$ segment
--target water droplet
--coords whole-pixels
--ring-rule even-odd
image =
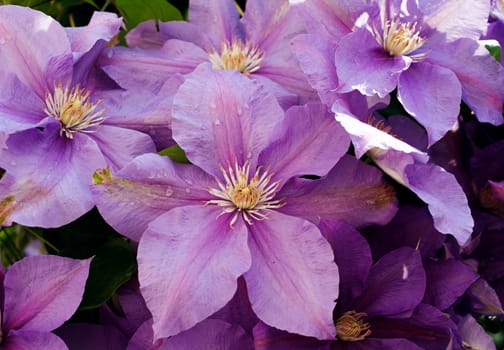
[[[186,179],[185,182],[190,185],[193,185],[193,181],[189,179]]]
[[[108,50],[106,55],[107,55],[108,58],[112,58],[114,54],[114,51],[112,50]]]
[[[185,191],[186,193],[190,193],[191,191],[191,189],[190,188],[186,188]]]
[[[167,187],[165,191],[165,196],[169,197],[170,196],[173,194],[173,191],[171,187]]]
[[[210,108],[215,109],[217,107],[215,102],[213,100],[210,104]]]
[[[216,126],[219,126],[221,123],[222,122],[218,119],[217,118],[214,122],[215,127]]]
[[[248,152],[246,156],[248,158],[246,159],[251,159],[252,157],[252,153],[250,152]]]

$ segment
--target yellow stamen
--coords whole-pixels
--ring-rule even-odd
[[[337,338],[344,341],[358,341],[362,340],[371,334],[370,325],[371,324],[361,321],[368,316],[364,313],[358,313],[352,310],[345,313],[336,321],[336,326]]]
[[[265,55],[264,51],[253,45],[249,42],[244,43],[239,40],[233,40],[231,43],[226,41],[227,42],[222,43],[220,54],[214,51],[214,52],[209,53],[209,60],[214,70],[233,70],[235,69],[246,75],[248,75],[260,69],[260,64]]]
[[[44,111],[49,117],[50,115],[61,122],[60,136],[64,134],[67,138],[72,139],[75,132],[83,132],[87,133],[94,132],[94,127],[102,123],[106,118],[102,116],[106,109],[96,110],[101,101],[94,103],[90,101],[90,93],[86,88],[81,88],[78,84],[70,89],[68,82],[64,89],[60,81],[57,85],[55,82],[53,94],[48,93],[45,100],[45,107]]]
[[[239,166],[236,162],[233,168],[230,164],[227,169],[221,168],[225,184],[217,181],[218,188],[210,188],[208,192],[218,198],[206,202],[206,204],[215,204],[224,208],[221,214],[228,213],[234,213],[230,225],[234,224],[240,214],[247,223],[252,224],[253,220],[263,220],[268,218],[268,210],[274,209],[283,206],[282,200],[275,199],[276,192],[279,186],[279,182],[271,182],[272,174],[268,174],[268,170],[262,171],[262,167],[258,167],[254,175],[249,179],[250,167],[250,163],[246,162],[243,166]]]

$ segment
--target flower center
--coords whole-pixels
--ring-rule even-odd
[[[420,32],[416,30],[417,22],[411,23],[412,22],[401,23],[399,19],[397,18],[392,21],[388,20],[383,29],[383,35],[380,35],[375,29],[375,36],[378,42],[384,49],[387,52],[392,56],[404,56],[409,54],[423,46],[426,41],[426,38],[420,36]],[[426,53],[422,53],[417,55],[411,55],[409,56],[415,60],[420,60],[425,57]]]
[[[371,334],[370,326],[368,322],[363,322],[362,319],[366,318],[368,314],[362,313],[358,313],[352,310],[345,313],[336,321],[336,328],[337,338],[344,341],[359,341],[363,339]]]
[[[106,118],[102,116],[106,109],[96,110],[101,102],[92,103],[90,100],[90,91],[77,85],[70,89],[68,84],[63,88],[62,83],[54,84],[54,90],[53,94],[48,93],[45,100],[45,106],[44,113],[55,118],[61,122],[60,136],[64,134],[69,139],[73,139],[73,133],[78,131],[87,133],[94,132],[93,127],[102,123]]]
[[[244,43],[239,40],[233,40],[231,43],[227,41],[222,43],[220,56],[216,51],[209,53],[209,60],[214,70],[233,70],[235,69],[246,75],[249,75],[259,69],[261,61],[263,60],[265,55],[264,51],[253,45],[249,42]]]
[[[284,205],[281,200],[274,199],[280,182],[271,182],[272,174],[268,174],[268,170],[262,171],[262,167],[258,167],[253,176],[249,177],[250,169],[250,163],[246,162],[243,166],[239,166],[236,162],[233,168],[230,164],[227,170],[221,167],[222,174],[225,180],[225,184],[217,180],[218,188],[210,188],[208,192],[219,199],[210,200],[205,204],[214,204],[223,207],[222,214],[227,213],[235,213],[230,223],[231,227],[235,222],[240,214],[247,223],[252,224],[252,220],[262,220],[268,218],[268,210],[278,208]]]

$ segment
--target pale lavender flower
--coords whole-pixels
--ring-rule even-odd
[[[115,111],[107,96],[120,92],[103,91],[111,84],[101,82],[95,74],[90,75],[94,58],[112,36],[117,33],[122,22],[117,16],[109,14],[94,15],[95,21],[89,29],[73,29],[71,41],[62,25],[43,13],[24,7],[6,5],[0,7],[0,58],[3,63],[0,69],[0,134],[7,136],[0,150],[0,165],[6,172],[0,181],[0,225],[9,225],[14,222],[29,226],[54,227],[63,225],[74,220],[92,208],[94,204],[89,188],[93,172],[98,168],[108,166],[117,169],[139,154],[154,151],[154,145],[149,136],[137,131],[115,126],[116,121],[124,123]],[[129,99],[123,99],[123,110]]]
[[[216,71],[207,65],[201,65],[183,84],[175,97],[173,115],[173,135],[194,165],[176,164],[166,158],[153,155],[140,156],[115,175],[105,170],[96,174],[97,184],[94,189],[98,208],[107,221],[119,231],[140,242],[138,254],[140,288],[154,319],[154,339],[164,338],[188,329],[223,307],[235,293],[238,276],[244,276],[252,308],[260,320],[280,328],[324,339],[333,337],[332,310],[338,291],[338,272],[329,246],[314,224],[322,218],[345,219],[357,225],[387,222],[395,212],[394,195],[382,181],[378,171],[345,154],[349,141],[346,134],[320,104],[292,107],[285,114],[274,97],[261,85],[234,71]],[[303,175],[323,176],[320,180],[297,178]]]
[[[2,326],[0,336],[0,349],[11,350],[23,349],[28,350],[36,350],[45,349],[64,350],[68,348],[63,341],[55,335],[50,332],[60,326],[73,315],[80,303],[82,298],[91,260],[78,260],[56,256],[42,255],[24,258],[12,265],[6,272],[2,272],[1,300],[3,301],[1,312],[2,316]]]
[[[315,71],[318,76],[323,77],[321,69],[325,70],[332,81],[337,81],[338,86],[332,86],[332,93],[357,90],[366,95],[386,96],[396,88],[398,98],[408,113],[427,129],[430,145],[438,140],[455,125],[458,115],[461,98],[473,110],[480,121],[498,125],[504,122],[501,114],[504,97],[504,72],[501,66],[478,40],[486,28],[490,5],[488,1],[453,0],[416,2],[403,0],[377,0],[369,3],[375,7],[365,8],[358,19],[348,8],[353,9],[352,5],[326,6],[332,13],[323,17],[326,21],[339,29],[333,33],[329,32],[330,42],[324,42],[325,36],[312,42],[302,39],[294,44],[300,61],[305,72]],[[348,12],[353,23],[352,32],[342,36],[349,26],[341,26],[341,22],[348,22]],[[314,53],[320,68],[310,66],[310,55]],[[307,25],[312,36],[318,34]],[[328,79],[319,79],[322,83]]]
[[[128,33],[126,39],[131,48],[112,48],[100,59],[100,65],[121,87],[156,91],[167,80],[178,74],[186,75],[191,72],[201,63],[209,61],[215,70],[237,70],[264,85],[287,106],[315,99],[316,95],[307,82],[290,49],[288,38],[303,31],[303,25],[291,14],[289,0],[252,0],[247,2],[246,10],[241,18],[234,0],[190,0],[188,13],[189,21],[174,21],[162,23],[151,21],[144,22]]]

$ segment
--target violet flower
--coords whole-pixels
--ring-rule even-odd
[[[64,350],[68,348],[63,341],[55,335],[50,332],[60,326],[74,314],[81,301],[89,269],[91,259],[85,260],[76,260],[57,256],[42,255],[25,258],[15,263],[5,272],[1,272],[2,282],[1,294],[2,306],[2,326],[0,336],[0,349],[4,350],[36,350],[45,349]]]
[[[400,248],[387,254],[372,265],[371,252],[364,238],[352,227],[342,222],[323,221],[320,229],[333,247],[337,263],[340,268],[340,296],[335,312],[336,340],[319,340],[292,334],[269,327],[261,323],[254,328],[254,337],[256,349],[266,350],[297,349],[327,350],[332,349],[405,349],[409,350],[426,349],[446,349],[448,345],[456,341],[456,325],[436,308],[421,303],[426,285],[426,280],[419,251],[406,247]]]
[[[246,10],[241,18],[234,0],[190,0],[189,5],[189,21],[174,21],[158,24],[153,21],[144,22],[129,32],[126,38],[131,48],[112,48],[100,59],[100,66],[120,85],[125,88],[157,90],[163,82],[178,74],[186,75],[191,72],[201,63],[210,62],[215,70],[237,70],[266,86],[286,106],[298,103],[298,95],[303,103],[316,97],[315,92],[311,89],[290,50],[288,38],[302,31],[303,27],[291,14],[288,0],[252,0],[247,2]]]
[[[139,157],[115,175],[105,170],[96,174],[97,185],[94,190],[98,208],[106,220],[120,232],[140,241],[138,256],[140,288],[154,319],[154,339],[164,338],[190,328],[223,307],[235,293],[238,276],[244,276],[253,310],[262,321],[280,328],[324,339],[335,335],[331,315],[338,289],[338,275],[329,246],[313,222],[322,217],[348,219],[360,225],[373,222],[387,222],[395,212],[394,196],[382,181],[378,171],[346,155],[334,166],[347,150],[349,139],[321,104],[290,108],[285,115],[275,98],[264,87],[235,71],[216,71],[207,65],[201,65],[183,84],[175,97],[173,115],[173,136],[194,165],[176,164],[165,158],[149,154]],[[296,179],[305,174],[323,176],[320,180]]]
[[[317,46],[305,42],[298,45],[298,56],[318,51],[332,56],[324,58],[324,67],[335,66],[339,86],[332,86],[338,92],[359,91],[365,95],[385,96],[397,88],[397,96],[408,113],[428,130],[429,145],[440,139],[456,123],[461,99],[473,110],[480,121],[498,125],[503,123],[502,114],[504,77],[502,67],[477,40],[486,29],[490,5],[488,1],[475,2],[469,0],[461,1],[449,0],[439,1],[435,5],[430,2],[416,2],[401,0],[379,0],[371,2],[376,8],[368,8],[355,22],[351,33],[341,37],[342,31],[337,31],[333,40],[337,46],[334,50],[327,49],[328,45],[317,41]],[[342,23],[341,11],[333,13],[332,23]],[[338,7],[352,7],[346,3]]]
[[[388,133],[396,131],[385,124],[385,121],[373,118],[365,123],[345,113],[339,113],[336,103],[333,107],[336,120],[347,130],[352,140],[357,157],[361,157],[366,152],[381,169],[399,183],[412,191],[427,204],[434,221],[434,226],[438,231],[455,236],[462,246],[470,238],[474,223],[466,196],[454,176],[435,164],[429,162],[429,155]],[[407,123],[410,132],[415,129],[414,123]]]
[[[0,58],[4,64],[0,69],[0,82],[2,89],[0,95],[0,133],[8,135],[0,152],[0,165],[6,172],[0,181],[0,225],[10,225],[13,221],[26,226],[55,227],[71,222],[92,208],[94,204],[89,188],[93,172],[107,165],[116,170],[137,155],[154,151],[154,146],[150,137],[137,131],[115,126],[114,105],[107,103],[106,92],[101,95],[100,89],[109,87],[90,74],[93,59],[111,35],[117,33],[122,20],[113,15],[94,16],[101,18],[100,24],[94,23],[92,30],[78,29],[74,31],[71,41],[62,25],[43,13],[24,7],[6,5],[0,7]]]

